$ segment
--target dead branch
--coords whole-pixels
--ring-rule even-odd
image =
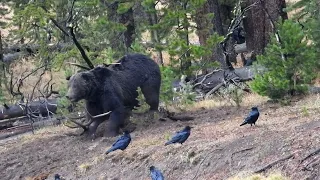
[[[205,99],[207,99],[210,95],[216,91],[221,87],[225,84],[224,83],[220,83],[212,89],[205,95]]]
[[[42,80],[42,76],[45,74],[46,70],[46,67],[40,75],[36,83],[33,88],[32,92],[30,96],[30,101],[34,100],[33,99],[34,93],[36,88],[41,81]]]
[[[234,68],[231,63],[229,59],[229,54],[226,49],[227,43],[227,42],[231,36],[233,32],[240,24],[243,19],[245,13],[253,7],[260,3],[260,1],[258,1],[248,6],[241,11],[240,0],[239,2],[235,8],[236,13],[234,19],[233,18],[228,28],[228,32],[224,39],[219,43],[219,47],[220,45],[223,51],[224,57],[224,58],[229,70],[234,70]]]
[[[203,85],[203,82],[214,73],[221,71],[222,71],[222,69],[219,69],[215,70],[205,75],[202,80],[198,83],[197,82],[194,86],[193,84],[193,89],[200,85]],[[198,79],[197,77],[194,81],[198,80],[200,77]]]
[[[73,65],[82,69],[89,70],[91,69],[87,67],[79,64],[77,63],[67,62],[67,64]]]
[[[74,120],[84,118],[84,116],[76,117],[69,117],[69,120],[79,126],[85,130],[87,130],[89,125],[94,121],[94,119],[105,116],[111,113],[111,111],[110,111],[106,113],[101,114],[93,116],[88,112],[86,108],[85,107],[86,112],[89,117],[89,119],[90,119],[88,123],[84,124],[82,124]],[[65,124],[68,127],[73,128],[75,127],[71,127]]]
[[[265,171],[271,168],[275,165],[291,158],[295,155],[293,154],[295,153],[291,154],[283,158],[277,160],[269,164],[262,168],[255,171],[253,172],[256,173],[260,173]]]
[[[304,158],[300,160],[300,165],[302,163],[307,159],[311,157],[320,153],[320,148],[317,149],[309,154]]]

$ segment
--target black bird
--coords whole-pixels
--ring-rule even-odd
[[[259,112],[257,107],[252,107],[252,109],[248,116],[246,117],[244,121],[240,126],[242,126],[246,124],[251,124],[251,127],[253,123],[255,126],[255,124],[259,117]]]
[[[117,140],[112,146],[105,154],[109,154],[110,152],[120,149],[123,150],[121,151],[125,150],[130,143],[131,141],[131,137],[128,131],[124,131],[124,134],[119,138]]]
[[[61,180],[61,178],[59,174],[55,174],[55,180]]]
[[[164,177],[160,170],[157,169],[153,166],[152,166],[148,169],[150,169],[150,172],[152,180],[164,180]]]
[[[192,127],[188,126],[186,126],[182,131],[178,131],[171,139],[171,140],[165,143],[165,146],[170,144],[177,143],[183,144],[188,138],[190,135],[190,131]]]

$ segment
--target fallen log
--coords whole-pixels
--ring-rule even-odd
[[[41,115],[44,117],[45,117],[53,113],[56,113],[57,109],[57,99],[50,99],[46,100],[35,101],[28,103],[29,110],[29,114],[30,112],[34,115],[37,116]],[[0,109],[0,120],[12,118],[15,118],[27,115],[26,110],[24,105],[11,105]]]
[[[174,82],[172,85],[175,90],[180,90],[182,86],[181,83],[191,82],[191,85],[193,85],[193,90],[196,92],[201,92],[206,98],[211,94],[212,94],[220,88],[222,87],[226,87],[231,83],[237,85],[240,83],[238,82],[244,82],[253,80],[256,74],[263,74],[263,72],[267,69],[263,67],[253,66],[244,66],[246,67],[236,68],[233,70],[225,69],[227,70],[215,70],[207,74],[200,75],[191,77],[187,77],[188,81],[184,82]],[[320,87],[309,86],[308,92],[311,94],[315,94],[320,93]],[[248,92],[245,88],[243,90]]]
[[[244,82],[248,81],[253,80],[255,74],[253,66],[246,66],[248,67],[237,68],[233,70],[228,70],[230,69],[217,71],[215,72],[210,74],[200,75],[197,77],[193,78],[194,89],[199,90],[204,93],[206,94],[216,87],[218,86],[220,87],[216,89],[218,89],[228,81],[234,79],[235,79],[239,82]],[[259,72],[264,70],[262,69],[264,68],[259,68]],[[213,93],[212,91],[210,94]]]
[[[3,49],[3,62],[8,63],[10,63],[15,60],[21,57],[28,56],[38,53],[38,52],[41,47],[40,45],[31,45],[25,44],[23,45],[16,45],[8,47]],[[59,43],[55,44],[52,44],[48,45],[48,51],[52,52],[53,51],[64,51],[69,49],[72,48],[73,43]]]

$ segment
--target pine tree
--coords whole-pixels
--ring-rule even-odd
[[[288,95],[296,95],[294,94],[305,92],[308,84],[316,77],[315,66],[318,62],[316,55],[314,43],[309,43],[305,39],[305,35],[300,25],[290,20],[286,20],[283,24],[279,26],[279,33],[282,43],[280,44],[276,41],[275,37],[272,38],[271,43],[267,46],[263,55],[259,56],[257,63],[258,65],[266,68],[266,71],[261,74],[257,75],[255,79],[251,85],[254,91],[261,95],[269,97],[273,99],[281,99]],[[281,58],[282,53],[286,56],[285,60]]]

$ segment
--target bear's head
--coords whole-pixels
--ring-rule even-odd
[[[71,102],[76,102],[83,99],[87,99],[89,96],[91,90],[92,92],[92,87],[96,86],[95,84],[91,84],[95,81],[92,81],[94,78],[93,74],[89,71],[87,72],[80,72],[73,75],[69,78],[68,85],[68,90],[66,96]]]
[[[71,102],[76,102],[83,99],[88,100],[93,100],[91,96],[93,96],[97,90],[97,89],[102,88],[105,78],[110,76],[110,72],[107,68],[101,67],[97,67],[89,71],[79,72],[71,76],[68,80],[68,90],[66,96]]]

